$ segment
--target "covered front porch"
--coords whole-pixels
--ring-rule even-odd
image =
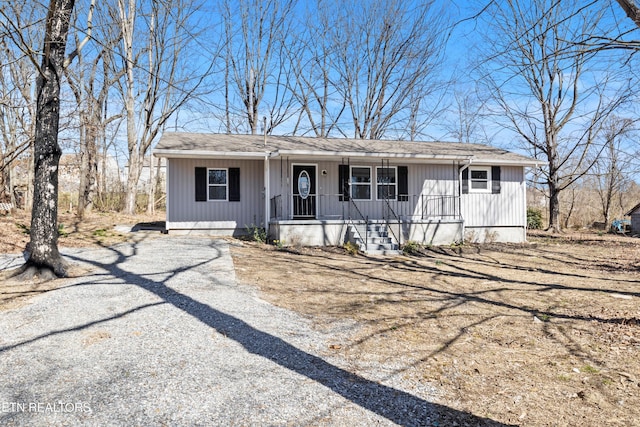
[[[320,246],[341,245],[350,240],[358,242],[365,251],[381,247],[383,241],[388,240],[396,248],[408,241],[413,241],[428,245],[441,245],[462,241],[464,232],[459,196],[431,195],[422,195],[408,195],[395,199],[371,200],[344,200],[344,195],[309,195],[305,197],[276,195],[270,199],[270,215],[269,230],[270,238],[286,245]]]

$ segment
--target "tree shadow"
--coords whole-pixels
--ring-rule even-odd
[[[107,272],[109,276],[122,280],[126,285],[135,285],[160,298],[162,302],[140,306],[113,316],[67,329],[50,332],[23,342],[0,348],[0,353],[50,336],[79,330],[126,315],[130,312],[140,310],[160,304],[170,304],[240,345],[248,352],[266,359],[286,369],[314,381],[351,402],[396,424],[406,426],[445,425],[505,426],[505,424],[425,400],[404,391],[367,379],[331,364],[323,359],[298,348],[275,335],[259,330],[241,319],[218,310],[168,286],[167,281],[183,273],[209,263],[220,256],[219,248],[213,243],[202,250],[213,250],[212,255],[196,263],[191,263],[178,270],[166,271],[155,271],[149,274],[134,273],[123,268],[125,262],[135,262],[141,241],[108,248],[117,258],[113,261],[105,262],[83,258],[81,254],[66,256],[76,261],[92,265]],[[77,284],[88,285],[91,281]]]
[[[603,326],[640,326],[640,318],[628,313],[623,316],[608,316],[604,313],[581,310],[568,310],[544,302],[544,298],[534,299],[535,294],[543,295],[551,291],[578,292],[586,296],[606,294],[631,298],[640,297],[640,293],[633,288],[627,290],[615,288],[615,278],[591,276],[586,272],[557,272],[546,268],[537,271],[547,277],[549,283],[538,283],[533,276],[524,274],[511,278],[502,276],[499,269],[514,270],[518,265],[503,264],[472,258],[470,263],[462,263],[458,254],[442,254],[438,257],[417,257],[393,259],[363,256],[356,258],[352,266],[346,270],[340,262],[334,262],[332,253],[317,252],[312,255],[304,255],[287,258],[287,269],[302,270],[310,265],[331,272],[345,282],[352,281],[389,286],[380,291],[369,287],[304,289],[296,292],[344,294],[344,301],[354,301],[337,306],[336,315],[347,315],[372,308],[372,297],[379,306],[430,304],[413,318],[409,318],[403,311],[393,310],[397,317],[386,317],[377,314],[369,321],[376,329],[368,335],[359,339],[354,345],[358,345],[397,329],[409,328],[418,323],[445,317],[454,309],[464,310],[468,304],[484,307],[490,311],[480,315],[481,321],[471,319],[464,325],[460,325],[457,335],[426,356],[420,358],[412,366],[443,352],[455,344],[467,330],[500,317],[517,317],[539,323],[546,336],[560,344],[571,354],[582,357],[590,353],[570,334],[553,334],[552,330],[561,329],[559,321],[571,322],[571,329],[577,331],[594,323]],[[437,285],[440,280],[446,281],[452,277],[467,280],[490,282],[494,285],[473,289]],[[554,278],[571,278],[600,279],[605,285],[601,287],[589,287],[578,282],[574,285],[553,283]],[[510,297],[511,291],[533,296],[529,301]],[[475,264],[494,267],[490,272],[473,268]],[[410,279],[403,279],[397,272],[417,273]],[[378,273],[386,267],[388,274],[383,277]],[[636,282],[622,279],[623,283]]]

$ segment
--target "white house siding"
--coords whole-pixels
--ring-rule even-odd
[[[167,230],[184,229],[220,229],[219,234],[231,234],[238,231],[243,231],[252,224],[262,225],[264,220],[264,200],[263,196],[264,178],[264,160],[233,160],[187,159],[169,158],[167,168],[167,187],[168,191],[167,208]],[[195,167],[218,168],[227,168],[236,167],[240,168],[240,202],[217,201],[195,202]]]
[[[511,242],[521,242],[525,240],[526,220],[526,196],[523,167],[509,167],[501,166],[501,194],[479,193],[462,194],[461,207],[462,215],[465,222],[465,239],[481,242],[491,240]]]
[[[293,165],[315,165],[316,169],[317,214],[318,218],[330,219],[342,214],[345,203],[340,202],[338,197],[339,183],[338,168],[339,162],[323,160],[293,159],[282,157],[270,161],[270,185],[271,197],[280,196],[280,206],[283,210],[279,214],[280,218],[284,217],[289,218],[292,214],[292,184],[294,177],[292,177],[292,169]],[[326,175],[321,173],[326,170]]]
[[[292,166],[296,164],[312,164],[317,166],[317,191],[318,195],[317,212],[319,219],[334,219],[338,217],[348,217],[350,213],[353,218],[357,219],[358,213],[354,211],[350,203],[339,201],[339,165],[349,162],[351,166],[363,166],[372,168],[372,178],[375,182],[375,168],[383,165],[381,161],[376,162],[344,159],[337,161],[279,158],[270,161],[271,180],[270,185],[271,197],[280,196],[280,204],[283,211],[277,216],[289,218],[291,214],[291,198]],[[408,166],[408,186],[409,200],[405,202],[390,202],[397,215],[407,219],[422,219],[421,201],[431,196],[447,195],[454,196],[458,195],[457,185],[458,179],[457,172],[458,164],[415,164],[399,161],[389,162],[388,166]],[[371,188],[372,200],[354,200],[363,216],[378,220],[384,214],[381,201],[376,200],[376,187],[374,182]]]

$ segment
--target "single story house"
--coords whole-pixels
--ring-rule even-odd
[[[181,133],[164,133],[153,154],[167,160],[167,187],[166,232],[203,232],[231,235],[241,234],[254,227],[264,227],[272,238],[287,244],[314,245],[341,245],[348,239],[354,240],[365,249],[384,248],[383,243],[390,241],[394,248],[409,240],[432,245],[449,244],[465,240],[478,241],[522,242],[526,240],[526,198],[525,169],[537,166],[537,161],[518,154],[485,145],[441,142],[418,142],[275,136]]]
[[[629,211],[624,216],[630,216],[630,220],[631,224],[630,223],[631,232],[634,236],[640,234],[640,204],[637,204]]]

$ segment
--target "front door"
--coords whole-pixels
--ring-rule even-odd
[[[316,219],[316,165],[293,165],[292,196],[293,194],[293,219]]]

